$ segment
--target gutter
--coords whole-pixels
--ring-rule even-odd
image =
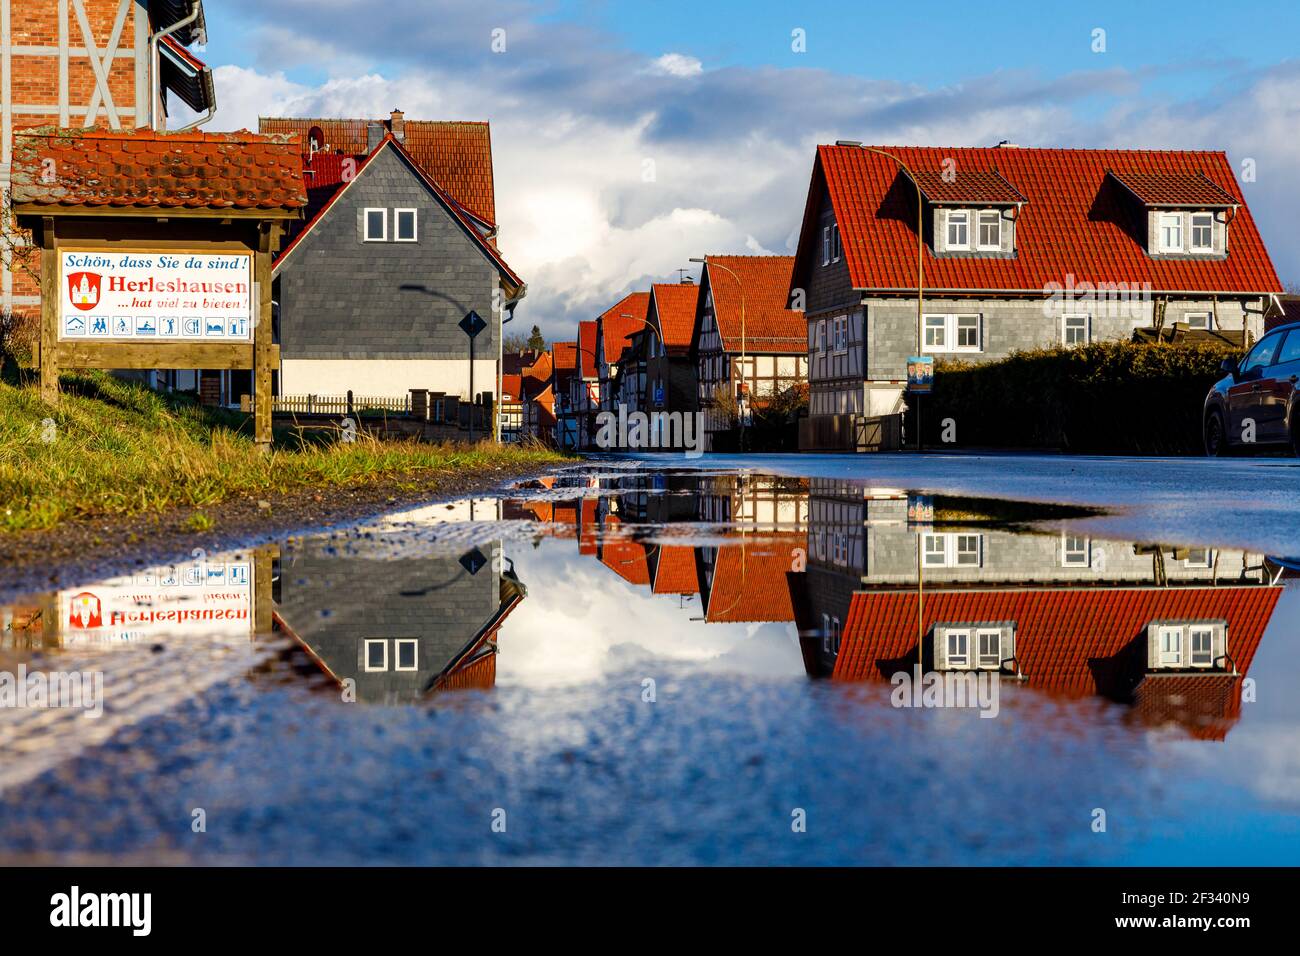
[[[202,11],[200,3],[195,3],[193,11],[187,16],[168,27],[151,35],[149,43],[150,49],[151,93],[150,109],[151,129],[158,131],[158,108],[161,92],[159,53],[159,44],[162,38],[189,26],[200,18]],[[207,116],[199,121],[184,128],[189,129],[209,121],[215,113],[215,94],[213,104]]]

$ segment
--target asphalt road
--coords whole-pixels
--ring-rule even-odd
[[[706,468],[740,468],[776,474],[860,480],[871,487],[1099,506],[1113,513],[1084,522],[1095,533],[1177,544],[1236,546],[1273,554],[1300,557],[1300,458],[1132,458],[1021,454],[969,455],[899,453],[857,455],[835,454],[738,455],[710,454],[690,460],[681,455],[637,456],[636,460],[659,466]]]

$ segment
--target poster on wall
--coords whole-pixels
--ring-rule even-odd
[[[252,256],[248,254],[222,254],[136,251],[118,252],[61,250],[60,255],[60,281],[59,338],[64,340],[101,341],[251,343],[253,334]]]

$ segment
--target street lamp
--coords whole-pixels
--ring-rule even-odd
[[[618,317],[639,322],[653,333],[656,332],[655,326],[649,322],[648,318],[640,317],[625,313],[621,313]],[[647,379],[648,377],[648,369],[647,371]],[[644,394],[642,399],[644,402]]]
[[[866,146],[859,141],[837,140],[836,146],[853,147],[888,158],[897,164],[911,180],[916,191],[918,207],[917,229],[918,233],[917,258],[917,356],[921,355],[924,345],[923,292],[923,269],[925,245],[924,240],[924,205],[923,196],[919,182],[908,166],[898,157],[887,151],[878,148]],[[921,449],[919,394],[917,395],[917,451]]]
[[[740,373],[743,396],[748,388],[748,384],[745,379],[746,357],[746,328],[744,284],[740,278],[732,269],[715,262],[710,262],[707,256],[700,258],[690,258],[691,262],[703,264],[706,268],[712,266],[721,269],[729,274],[737,281],[740,292],[741,340],[741,352]],[[739,449],[743,453],[745,444],[745,416],[742,412],[740,419],[740,428]],[[714,320],[716,324],[716,306]]]

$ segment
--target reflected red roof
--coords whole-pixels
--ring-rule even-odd
[[[807,324],[802,312],[788,308],[794,256],[709,256],[706,267],[716,320],[725,351],[740,351],[743,337],[744,351],[760,353],[807,353]],[[742,297],[744,306],[743,324],[741,310]]]
[[[610,516],[605,519],[606,536],[600,547],[600,558],[603,563],[621,577],[634,585],[648,585],[650,581],[646,547],[640,543],[616,533],[621,523],[617,517]],[[616,532],[611,537],[610,532]]]
[[[686,545],[662,545],[658,549],[653,588],[655,594],[695,594],[699,592],[699,587],[694,548]]]
[[[787,533],[760,537],[719,547],[710,584],[706,620],[712,622],[785,622],[794,620],[794,613],[786,574],[792,570],[797,550],[806,547],[807,539],[804,533]]]
[[[916,653],[918,627],[927,634],[935,623],[1014,621],[1016,625],[1015,652],[1029,684],[1072,696],[1099,694],[1118,654],[1138,641],[1145,642],[1145,629],[1153,620],[1227,620],[1229,651],[1240,671],[1246,672],[1281,592],[1278,587],[1219,587],[926,591],[920,624],[915,591],[855,592],[852,597],[833,674],[836,680],[885,679],[897,669],[897,662]],[[1141,670],[1145,669],[1145,643],[1141,647]]]
[[[927,290],[1021,290],[1040,293],[1073,277],[1074,282],[1149,282],[1154,291],[1280,292],[1282,287],[1224,152],[1003,148],[884,147],[884,148],[921,176],[942,172],[948,160],[963,172],[996,172],[1027,198],[1016,226],[1017,255],[1010,257],[937,257],[927,250],[924,281]],[[854,147],[818,146],[805,214],[797,268],[800,282],[820,251],[820,236],[813,236],[821,183],[825,182],[833,203],[852,285],[859,289],[907,291],[916,287],[916,197],[912,184],[892,159]],[[1145,232],[1145,209],[1111,175],[1135,182],[1187,182],[1201,176],[1241,206],[1231,223],[1231,253],[1225,258],[1150,258],[1140,238]]]

